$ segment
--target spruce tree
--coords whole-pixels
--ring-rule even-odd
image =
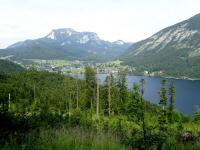
[[[167,120],[167,111],[166,113],[167,100],[166,91],[167,93],[166,88],[166,80],[162,80],[161,85],[162,85],[160,91],[160,100],[159,104],[160,104],[162,108],[161,113],[159,119],[160,129],[164,131],[166,126]]]
[[[86,89],[86,94],[85,105],[86,109],[93,109],[93,105],[94,101],[96,98],[95,99],[96,87],[96,80],[97,82],[96,75],[96,71],[92,68],[88,66],[86,66],[85,69],[85,75],[86,87],[85,91]]]
[[[107,93],[106,91],[107,97],[106,96],[107,100],[107,110],[109,117],[112,114],[116,113],[117,114],[119,112],[120,108],[119,108],[121,105],[121,103],[119,103],[119,94],[118,87],[116,85],[115,79],[113,74],[111,72],[107,77],[105,81],[105,82],[107,89]]]
[[[142,78],[140,82],[141,90],[141,118],[142,122],[143,136],[144,149],[147,149],[146,143],[147,145],[147,141],[146,138],[147,140],[146,135],[146,130],[145,115],[145,111],[146,107],[145,109],[144,97],[143,99],[144,95],[144,88],[145,80],[143,79]]]
[[[164,111],[166,106],[167,106],[167,102],[166,91],[166,86],[165,88],[166,84],[166,80],[162,80],[161,84],[162,84],[160,92],[160,98],[161,98],[159,103],[162,107]]]
[[[110,118],[111,112],[111,73],[108,77],[108,112]]]
[[[200,108],[198,108],[196,112],[194,114],[194,121],[200,122]]]
[[[126,70],[120,70],[119,75],[118,83],[119,93],[119,97],[121,105],[119,106],[121,106],[120,111],[121,113],[125,113],[125,105],[128,99],[128,95],[127,82],[126,80],[127,74]]]
[[[175,99],[175,85],[173,81],[171,81],[169,91],[169,97],[170,95],[169,101],[168,116],[169,123],[173,123],[174,120],[173,119],[174,103]]]
[[[135,83],[133,85],[133,90],[129,99],[129,100],[127,108],[127,115],[128,115],[130,120],[134,120],[135,116],[138,122],[139,121],[141,120],[141,115],[140,115],[142,110],[141,105],[140,89],[140,88],[139,84]]]
[[[97,83],[96,81],[97,86],[96,90],[97,89],[96,93],[97,91],[96,96],[96,114],[98,119],[99,117],[99,80],[97,76],[97,80],[96,79]],[[98,76],[98,67],[97,69],[97,74]]]
[[[114,114],[115,112],[115,114],[119,113],[119,103],[120,105],[119,100],[119,96],[118,89],[117,88],[115,79],[113,74],[111,72],[110,77],[110,84],[111,90],[110,88],[111,92],[110,90],[111,94],[110,92],[111,96],[111,113]]]

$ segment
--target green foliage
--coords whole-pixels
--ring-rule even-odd
[[[127,82],[126,80],[127,74],[126,70],[120,70],[118,77],[118,82],[119,96],[121,109],[120,107],[120,113],[124,113],[125,111],[125,105],[127,101],[128,97]]]
[[[96,87],[96,81],[97,81],[96,77],[96,73],[94,69],[88,66],[86,66],[85,69],[85,73],[86,89],[86,107],[87,109],[92,108],[93,108],[95,100],[96,90],[95,91]]]
[[[142,105],[141,101],[141,97],[139,91],[140,93],[140,88],[138,84],[136,83],[134,83],[133,87],[133,91],[130,96],[127,108],[127,113],[129,117],[130,120],[140,121],[141,119],[141,114],[140,116],[142,107],[141,105]]]
[[[194,115],[194,120],[198,122],[200,122],[200,109],[197,109],[197,110]]]
[[[100,91],[101,95],[100,93],[102,108],[102,109],[105,114],[109,115],[109,85],[110,87],[110,101],[111,99],[110,106],[110,111],[111,115],[116,115],[120,113],[120,107],[121,103],[120,99],[119,88],[115,79],[113,75],[114,74],[110,74],[105,80],[104,85],[101,86]]]
[[[166,108],[167,103],[166,90],[165,85],[166,87],[166,80],[162,80],[162,84],[161,82],[162,86],[160,92],[160,100],[159,104],[161,105],[162,109],[160,113],[159,120],[160,129],[161,131],[165,131],[166,130],[167,120],[167,112],[165,108]]]
[[[168,117],[169,123],[173,123],[174,120],[173,115],[174,108],[175,94],[175,85],[173,81],[170,83],[169,94],[170,97],[169,100],[168,115]]]
[[[10,73],[8,74],[19,72],[25,71],[25,69],[19,65],[6,60],[1,60],[0,58],[0,72],[1,74],[5,73],[7,74]]]
[[[151,103],[143,98],[144,92],[144,79],[140,84],[134,83],[133,90],[129,91],[126,87],[126,74],[122,72],[117,83],[115,78],[111,75],[110,82],[111,109],[112,115],[108,116],[108,82],[100,86],[100,114],[99,118],[91,107],[91,96],[95,106],[96,72],[91,68],[86,68],[86,80],[80,80],[58,74],[37,71],[32,69],[27,71],[10,75],[0,75],[0,148],[8,149],[14,147],[21,148],[23,144],[25,149],[33,148],[37,149],[49,147],[51,149],[61,149],[67,147],[81,149],[81,147],[76,147],[79,143],[86,150],[85,143],[90,143],[89,149],[94,149],[98,147],[106,149],[109,144],[105,144],[110,141],[106,136],[102,143],[97,140],[102,140],[97,134],[111,133],[115,137],[117,137],[117,146],[124,148],[123,144],[132,149],[160,149],[169,145],[175,144],[177,146],[182,145],[179,141],[180,133],[187,131],[191,131],[198,138],[200,131],[198,122],[194,122],[189,118],[176,111],[172,111],[173,122],[170,124],[166,124],[167,112],[157,105]],[[162,85],[161,94],[162,105],[166,106],[166,95],[165,84]],[[73,142],[67,140],[72,135],[67,131],[71,127],[79,127],[69,131],[77,135],[77,137],[73,137]],[[79,107],[77,107],[77,84],[78,88]],[[91,132],[98,132],[94,135],[84,136]],[[83,136],[84,140],[76,138]],[[60,134],[55,134],[55,128],[58,133]],[[11,96],[9,100],[9,92]],[[65,128],[62,131],[61,127]],[[80,132],[84,134],[79,135]],[[42,147],[43,145],[47,147]]]
[[[160,92],[160,99],[161,97],[159,104],[164,107],[167,105],[167,101],[166,92],[166,87],[165,89],[166,84],[166,80],[162,80],[162,84],[161,82],[162,86]]]

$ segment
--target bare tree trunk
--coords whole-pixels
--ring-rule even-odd
[[[35,83],[33,83],[33,95],[34,101],[36,98],[36,92],[35,87]]]
[[[90,101],[91,105],[91,111],[93,107],[93,101],[92,96]]]
[[[110,118],[111,110],[111,80],[110,82],[111,78],[110,73],[109,76],[108,81],[109,79],[108,84],[108,103],[109,105],[108,110],[109,116]]]
[[[66,112],[68,108],[67,107],[67,97],[66,99],[66,104],[65,102],[66,106],[65,105]]]
[[[79,92],[77,80],[78,80],[78,76],[77,75],[76,82],[76,104],[77,110],[79,107]]]
[[[96,112],[98,118],[99,116],[99,85],[98,72],[98,67],[97,70],[97,97],[96,108]]]
[[[71,107],[71,91],[70,94],[69,101],[69,105],[68,108],[69,106],[68,110],[69,108],[69,113],[70,115]]]
[[[8,106],[8,111],[10,111],[10,106],[11,94],[9,93]]]

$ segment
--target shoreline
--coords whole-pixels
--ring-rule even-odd
[[[173,77],[169,76],[164,78],[173,79],[180,80],[184,80],[197,81],[199,80],[200,82],[200,78],[198,79],[199,78],[195,78],[183,77],[185,78]]]
[[[134,74],[136,75],[132,74],[127,74],[128,76],[132,76],[147,77],[161,78],[172,79],[181,80],[196,81],[200,81],[200,78],[194,78],[184,77],[180,77],[166,76],[154,76],[142,75],[138,75]],[[104,75],[108,75],[108,73],[98,73]],[[80,73],[80,75],[84,75],[84,73]],[[72,73],[71,75],[73,75]]]
[[[159,76],[159,75],[152,76],[148,75],[134,74],[127,74],[130,76],[138,76],[151,77],[156,77],[170,79],[183,80],[196,81],[200,81],[200,78],[192,78],[184,76],[180,77],[178,77],[163,75]]]

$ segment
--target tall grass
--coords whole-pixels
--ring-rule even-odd
[[[120,144],[118,137],[110,133],[100,132],[99,133],[88,129],[72,128],[69,129],[63,128],[60,129],[41,129],[39,132],[37,131],[32,132],[28,134],[23,142],[19,144],[16,139],[12,139],[10,143],[5,144],[2,148],[3,149],[11,149],[16,150],[20,149],[33,150],[124,150],[128,149],[128,148]]]

